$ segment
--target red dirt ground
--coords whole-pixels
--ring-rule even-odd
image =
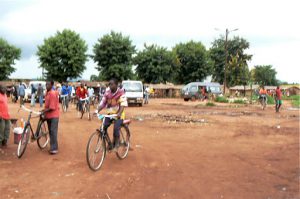
[[[89,136],[100,124],[96,119],[92,121],[77,119],[74,106],[68,113],[61,113],[59,128],[59,154],[55,156],[48,155],[47,151],[40,151],[36,143],[30,143],[23,157],[19,160],[16,156],[17,145],[13,144],[12,133],[8,148],[0,151],[0,198],[94,198],[113,199],[122,198],[135,199],[139,198],[168,199],[223,199],[300,199],[299,192],[299,110],[288,110],[288,104],[280,114],[275,114],[272,106],[263,111],[257,106],[250,106],[220,105],[213,107],[207,107],[199,102],[184,102],[180,99],[156,99],[150,101],[149,105],[142,107],[127,107],[127,116],[134,120],[130,127],[132,135],[131,145],[133,149],[125,160],[120,161],[114,154],[108,154],[103,166],[98,172],[94,172],[89,169],[86,162],[86,146]],[[17,118],[26,117],[27,113],[23,111],[17,112],[18,108],[17,104],[9,104],[11,116]],[[38,123],[35,118],[34,124]]]

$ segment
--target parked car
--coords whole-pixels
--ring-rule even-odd
[[[184,100],[184,101],[195,100],[200,98],[201,97],[200,92],[201,94],[201,88],[205,87],[208,93],[211,93],[217,96],[221,94],[221,86],[219,83],[211,82],[193,82],[184,86],[181,93]]]
[[[39,84],[41,84],[44,90],[44,96],[46,92],[46,82],[44,81],[30,81],[28,87],[25,88],[25,98],[24,96],[25,101],[30,101],[31,99],[31,86],[33,85],[36,89],[37,91]]]
[[[140,106],[144,105],[143,104],[143,85],[141,81],[137,81],[127,80],[128,81],[123,81],[122,84],[123,89],[125,89],[125,94],[127,98],[128,104],[137,104]]]

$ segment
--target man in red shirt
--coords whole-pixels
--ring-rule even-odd
[[[7,142],[9,138],[10,130],[10,116],[8,112],[8,102],[6,94],[6,89],[4,86],[0,85],[0,146],[5,147],[7,147]]]
[[[83,87],[85,86],[81,83],[80,85],[81,86],[77,88],[76,91],[76,96],[78,100],[78,107],[80,112],[82,109],[82,104],[83,102],[81,100],[86,98],[88,95],[87,89]]]
[[[278,85],[276,90],[275,93],[276,107],[275,105],[276,112],[279,112],[279,110],[282,104],[282,94],[281,90],[279,86]]]
[[[50,154],[57,154],[58,152],[57,132],[58,130],[59,116],[60,112],[59,111],[59,97],[57,92],[52,89],[54,84],[52,82],[48,81],[46,85],[47,92],[45,98],[45,109],[41,111],[44,115],[47,122],[49,131],[50,139]]]

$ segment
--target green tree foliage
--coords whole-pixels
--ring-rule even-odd
[[[76,78],[80,76],[86,68],[85,63],[87,60],[87,55],[86,53],[88,48],[86,42],[80,38],[80,35],[73,31],[64,29],[61,33],[58,31],[55,36],[52,36],[44,40],[44,45],[38,46],[38,50],[37,54],[39,58],[40,67],[45,69],[46,78],[49,79],[62,82],[67,80],[67,78]]]
[[[270,65],[258,65],[253,68],[255,69],[252,69],[251,74],[252,78],[254,82],[259,84],[262,85],[276,85],[278,84],[278,80],[276,79],[276,75],[277,73],[275,69]]]
[[[211,74],[211,64],[209,59],[209,55],[204,45],[200,42],[197,42],[192,41],[185,43],[181,43],[175,46],[173,49],[180,63],[178,76],[176,78],[178,83],[188,83],[194,81],[201,81]]]
[[[161,83],[172,82],[177,72],[176,55],[172,52],[167,50],[166,48],[155,45],[149,45],[151,46],[144,45],[144,50],[138,53],[134,60],[134,64],[137,65],[136,69],[137,77],[148,83]]]
[[[238,82],[239,81],[234,79],[234,78],[238,78],[245,77],[249,76],[249,70],[247,70],[248,66],[247,62],[251,60],[252,56],[253,55],[246,54],[245,52],[250,46],[249,42],[242,38],[238,37],[234,37],[233,39],[229,40],[228,39],[227,46],[228,51],[227,60],[227,68],[227,83],[231,84],[232,85]],[[220,37],[222,38],[217,39],[212,43],[212,47],[210,49],[210,57],[212,61],[213,67],[213,71],[212,73],[213,77],[213,81],[219,82],[219,83],[223,84],[224,80],[225,58],[225,41],[224,37]],[[230,59],[235,56],[239,56],[237,61],[239,66],[243,66],[244,67],[231,68],[229,64]],[[230,75],[233,73],[238,73],[241,75],[235,76],[237,75]],[[244,74],[240,74],[242,73],[246,73]],[[240,70],[242,71],[237,71]]]
[[[8,76],[16,70],[13,66],[15,64],[15,60],[17,60],[20,58],[21,54],[21,49],[9,44],[7,41],[1,38],[0,39],[0,80],[4,80],[8,78]]]
[[[90,76],[90,81],[100,81],[101,80],[99,76],[100,75],[96,75],[94,74]]]
[[[132,56],[135,52],[135,46],[132,45],[132,41],[130,40],[129,36],[124,36],[120,33],[117,33],[113,31],[109,34],[105,34],[102,38],[98,39],[98,42],[94,46],[93,51],[94,55],[92,56],[97,65],[96,69],[99,70],[100,74],[102,80],[108,80],[113,77],[120,80],[129,79],[133,76],[132,67]]]
[[[239,59],[239,55],[238,54],[234,56],[231,56],[230,60],[228,64],[228,68],[229,68],[227,76],[228,80],[227,81],[228,86],[243,85],[247,85],[248,82],[250,78],[250,74],[248,66],[243,61]]]

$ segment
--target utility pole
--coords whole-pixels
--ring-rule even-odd
[[[228,36],[229,32],[227,28],[226,30],[225,37],[225,65],[224,74],[224,78],[223,85],[224,83],[223,92],[224,97],[225,95],[226,88],[226,84],[227,82],[226,83],[227,71],[227,63],[228,51],[227,46],[228,40]]]
[[[225,95],[227,80],[227,65],[228,49],[228,36],[230,32],[236,31],[239,29],[235,28],[237,29],[231,30],[226,29],[225,38],[225,61],[224,76],[224,82],[223,80],[224,86],[223,91],[223,95]]]

